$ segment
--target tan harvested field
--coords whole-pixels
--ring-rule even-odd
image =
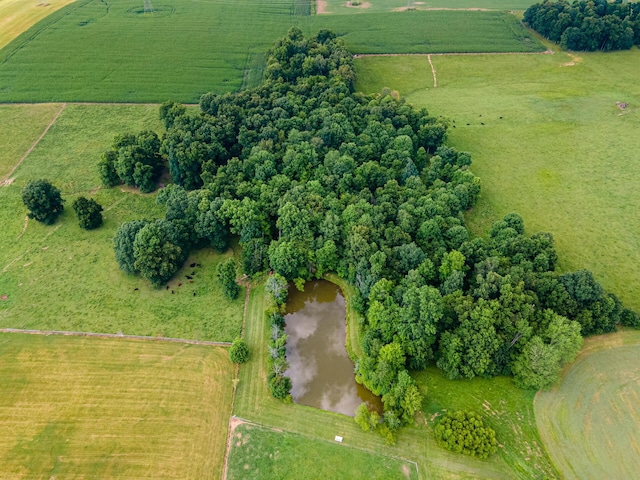
[[[3,480],[24,479],[66,479],[70,478],[101,479],[219,479],[221,475],[228,421],[231,406],[233,367],[224,348],[124,340],[112,340],[14,334],[0,334],[0,468],[0,476]]]
[[[640,469],[640,331],[623,331],[611,335],[588,338],[580,357],[565,371],[561,383],[550,391],[538,393],[535,400],[535,414],[540,434],[552,459],[566,479],[627,479],[636,478]]]
[[[71,3],[76,0],[0,0],[0,48],[2,48],[15,38],[42,19],[59,9]]]

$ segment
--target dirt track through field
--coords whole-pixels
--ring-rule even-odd
[[[239,364],[235,364],[235,369],[233,391],[231,409],[231,415],[229,422],[226,446],[225,454],[223,464],[222,480],[227,480],[228,466],[228,460],[232,443],[233,433],[238,425],[247,422],[233,415],[238,381],[239,381]],[[251,282],[246,282],[246,293],[244,306],[241,336],[244,337],[245,325],[249,300],[250,300]]]
[[[42,330],[19,329],[9,328],[0,328],[0,333],[17,333],[49,336],[50,335],[73,336],[85,337],[108,338],[115,338],[139,340],[190,344],[197,345],[217,346],[226,347],[230,346],[231,342],[220,342],[196,340],[177,338],[133,335],[101,333],[72,331]]]
[[[55,123],[66,107],[67,103],[63,103],[59,111],[51,121],[46,127],[43,132],[18,162],[11,170],[6,176],[0,184],[0,186],[7,185],[11,183],[9,179],[14,172],[35,148],[42,139],[46,135],[49,130]]]
[[[436,71],[431,59],[431,55],[428,55],[427,57],[432,70],[433,78],[433,83],[434,88],[437,88],[437,80]]]

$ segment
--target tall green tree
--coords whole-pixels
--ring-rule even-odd
[[[22,199],[23,203],[29,210],[28,217],[48,225],[53,224],[64,208],[63,204],[64,202],[59,189],[46,180],[33,180],[28,182],[22,191]]]
[[[101,226],[103,222],[102,212],[104,208],[93,199],[88,199],[82,196],[76,199],[73,203],[72,206],[78,218],[80,227],[88,230],[97,228]]]

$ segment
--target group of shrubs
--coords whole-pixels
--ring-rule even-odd
[[[47,225],[52,225],[64,209],[64,200],[59,189],[46,180],[34,180],[27,183],[22,192],[22,199],[23,203],[29,210],[28,217]],[[80,227],[89,230],[97,228],[101,226],[103,222],[102,212],[103,210],[102,206],[92,199],[80,196],[72,203],[72,207],[77,215]]]

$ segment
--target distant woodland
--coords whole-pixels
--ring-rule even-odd
[[[569,3],[565,1],[553,2],[547,1],[533,5],[525,11],[523,21],[546,38],[558,44],[563,48],[575,51],[595,51],[628,50],[634,45],[640,45],[640,3],[624,2],[618,0],[611,2],[604,0],[582,0]]]

